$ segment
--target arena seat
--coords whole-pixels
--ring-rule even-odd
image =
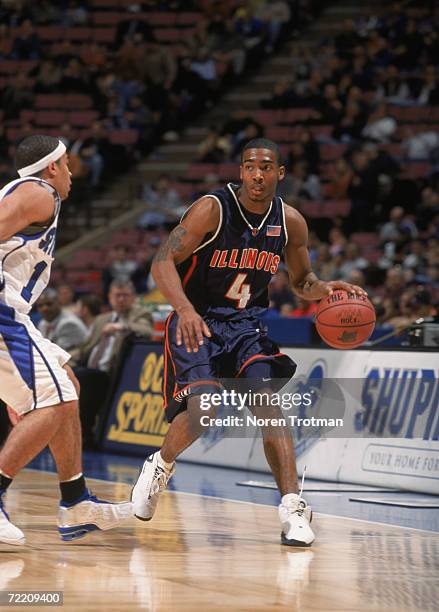
[[[116,31],[114,27],[112,28],[109,27],[105,28],[97,27],[92,30],[93,35],[93,39],[97,42],[108,44],[112,44],[114,42],[115,36]]]
[[[108,132],[108,137],[111,143],[116,145],[132,145],[136,143],[138,139],[138,134],[137,130],[133,129],[116,129]]]
[[[68,119],[70,123],[73,127],[80,127],[89,126],[97,119],[99,115],[98,111],[92,110],[83,110],[79,111],[73,111],[68,114]]]
[[[52,111],[37,111],[34,118],[36,126],[59,126],[67,120],[68,116],[66,112],[58,110],[54,110]]]

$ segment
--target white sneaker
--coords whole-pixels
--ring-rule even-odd
[[[159,495],[166,487],[175,470],[174,465],[170,470],[166,470],[158,461],[159,455],[159,451],[146,458],[141,471],[131,493],[131,499],[133,506],[133,511],[136,518],[146,521],[150,520],[153,516],[158,502]]]
[[[59,506],[58,523],[59,531],[62,540],[67,541],[75,540],[84,536],[89,532],[97,530],[108,530],[117,526],[124,520],[129,519],[132,515],[132,504],[129,502],[113,503],[101,500],[91,495],[87,489],[87,493],[83,497],[85,498],[72,505],[65,505],[62,501]]]
[[[310,527],[312,519],[312,513],[311,509],[303,498],[295,494],[288,494],[283,496],[279,508],[279,515],[282,527],[281,538],[282,544],[300,547],[307,547],[311,545],[315,538],[314,534]]]
[[[25,544],[25,537],[23,532],[18,528],[10,522],[9,517],[5,510],[4,510],[2,501],[0,496],[0,542],[16,546],[20,546]]]

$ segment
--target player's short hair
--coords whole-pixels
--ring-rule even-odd
[[[269,139],[265,138],[255,138],[246,143],[242,150],[241,155],[241,161],[242,163],[244,153],[246,150],[253,149],[267,149],[274,152],[275,154],[278,165],[282,164],[281,154],[279,146],[273,141]]]
[[[132,293],[136,294],[136,290],[134,285],[131,281],[127,280],[117,279],[112,281],[109,287],[110,292],[113,288],[120,289],[124,289],[129,288]]]
[[[15,156],[15,166],[17,170],[32,165],[54,151],[59,146],[59,139],[51,136],[41,135],[32,135],[22,140],[18,145]],[[34,176],[38,176],[44,172],[44,168],[42,171],[34,174]]]

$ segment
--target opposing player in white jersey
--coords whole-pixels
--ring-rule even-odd
[[[11,182],[0,191],[0,398],[22,416],[11,432],[0,452],[0,542],[16,545],[25,544],[24,533],[11,522],[3,507],[2,497],[18,472],[48,445],[55,460],[60,482],[61,498],[58,521],[61,538],[66,541],[79,538],[96,529],[110,529],[131,515],[131,504],[103,502],[92,496],[86,486],[81,467],[81,433],[78,409],[79,384],[67,363],[71,355],[43,337],[33,325],[27,314],[49,281],[61,201],[67,198],[71,185],[71,178],[65,145],[56,138],[36,135],[27,138],[18,145],[16,156],[16,165],[20,178]]]

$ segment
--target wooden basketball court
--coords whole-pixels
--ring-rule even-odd
[[[60,590],[64,592],[64,610],[143,610],[155,611],[182,610],[287,610],[340,611],[373,610],[379,611],[438,610],[439,594],[439,536],[435,533],[316,514],[313,524],[318,539],[311,549],[292,549],[279,544],[279,526],[276,508],[267,506],[180,493],[166,492],[160,502],[156,517],[146,524],[132,518],[123,528],[107,532],[96,532],[73,544],[61,543],[56,528],[58,489],[54,474],[25,470],[16,480],[8,493],[7,508],[13,521],[27,533],[26,547],[13,547],[0,544],[0,590]],[[130,488],[125,484],[90,480],[93,490],[101,497],[116,500],[128,499]]]

